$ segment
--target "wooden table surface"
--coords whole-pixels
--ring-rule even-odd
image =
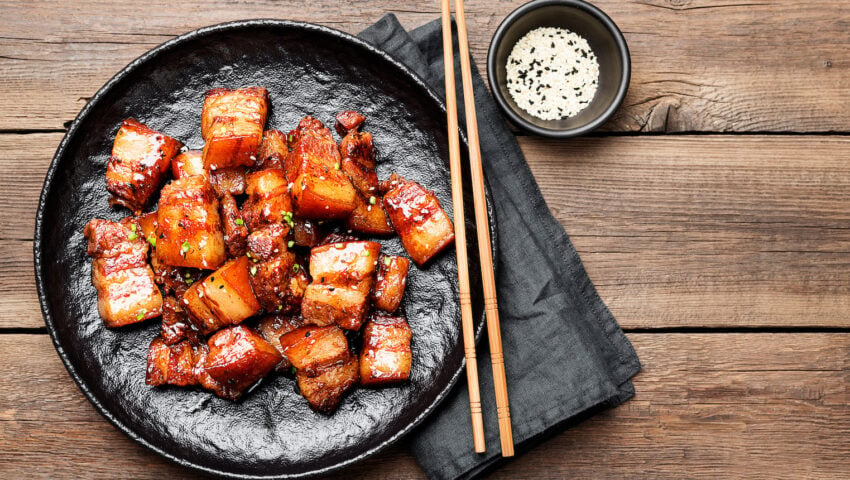
[[[600,293],[635,346],[645,369],[635,378],[636,396],[629,402],[559,434],[491,474],[491,478],[850,478],[850,313],[850,1],[807,2],[784,0],[597,0],[625,34],[634,61],[631,88],[621,111],[603,130],[587,138],[559,141],[517,137],[554,215],[564,224]],[[222,0],[121,2],[88,0],[35,1],[0,1],[0,337],[0,478],[195,478],[195,474],[162,460],[115,430],[84,398],[65,371],[45,331],[36,296],[32,264],[33,222],[42,179],[67,126],[95,91],[128,62],[167,39],[202,26],[237,19],[269,17],[311,21],[356,33],[392,10],[406,27],[418,26],[439,16],[439,3],[380,0],[342,4],[332,0],[227,2]],[[475,62],[484,66],[488,43],[498,24],[521,0],[466,0]],[[424,476],[402,444],[344,472],[347,478],[420,478]]]

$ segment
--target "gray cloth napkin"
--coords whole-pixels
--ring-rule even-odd
[[[491,187],[496,209],[498,246],[497,286],[514,440],[519,452],[599,409],[618,405],[635,395],[631,379],[641,368],[634,350],[605,304],[600,299],[563,227],[553,218],[512,132],[508,128],[476,68],[474,84],[484,170]],[[440,407],[409,439],[414,456],[431,479],[473,478],[497,464],[501,456],[491,365],[486,340],[478,345],[480,383],[487,444],[487,453],[477,454],[473,451],[467,384],[461,381]],[[389,14],[361,33],[360,37],[382,49],[410,67],[441,96],[445,95],[441,27],[439,19],[407,33],[393,14]],[[462,93],[459,56],[455,45],[457,92],[462,106]],[[569,159],[564,159],[564,171],[569,171]],[[463,124],[463,108],[459,112]]]

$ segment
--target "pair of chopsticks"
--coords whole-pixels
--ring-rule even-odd
[[[509,457],[514,455],[514,450],[499,320],[489,226],[484,187],[484,182],[473,90],[466,24],[462,0],[455,0],[460,58],[468,138],[471,177],[487,326],[491,356],[501,444],[502,456]],[[469,280],[461,169],[457,101],[455,86],[452,32],[451,27],[450,0],[441,0],[442,10],[442,24],[450,163],[461,312],[474,445],[476,453],[483,453],[486,449],[479,386]]]

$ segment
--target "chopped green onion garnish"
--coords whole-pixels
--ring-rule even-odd
[[[128,239],[131,240],[135,240],[139,237],[138,236],[135,232],[130,232],[128,235]]]
[[[389,266],[391,262],[391,258],[389,256],[385,256],[383,259],[383,263],[387,266]]]
[[[300,268],[300,265],[296,264],[294,264],[292,268],[294,272],[298,272]]]
[[[335,164],[335,170],[340,170],[340,166],[337,162],[337,164]]]
[[[369,201],[369,202],[371,205],[375,205],[377,201],[376,197],[374,196],[370,196]]]
[[[181,244],[181,249],[184,254],[188,252],[189,251],[191,247],[188,241],[184,241],[182,245]]]
[[[136,232],[137,230],[137,226],[134,222],[134,224],[131,224],[130,228],[132,232]]]
[[[244,220],[240,218],[239,218],[235,220],[235,223],[238,225],[244,225]]]
[[[149,236],[147,239],[147,240],[154,248],[156,245],[156,240],[155,236]]]
[[[290,240],[287,244],[288,248],[293,248],[295,244],[296,243],[292,240]]]
[[[250,269],[250,274],[253,276],[255,276],[258,270],[256,265],[253,265]]]
[[[146,313],[147,313],[146,309],[142,309],[136,316],[137,321],[138,320],[140,320],[144,319]]]

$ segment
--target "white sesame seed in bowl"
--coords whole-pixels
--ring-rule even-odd
[[[599,80],[599,65],[595,54],[586,40],[582,36],[563,28],[541,27],[530,31],[517,41],[508,57],[506,66],[508,91],[518,106],[533,116],[545,120],[558,120],[574,116],[588,106],[596,93]]]
[[[488,80],[494,99],[507,120],[528,133],[554,138],[568,138],[586,134],[601,126],[612,117],[626,96],[631,74],[631,62],[625,38],[612,20],[598,8],[584,0],[532,0],[516,9],[504,19],[494,33],[488,50],[487,65]]]

